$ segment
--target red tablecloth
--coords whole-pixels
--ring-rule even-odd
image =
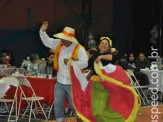
[[[41,78],[33,78],[29,77],[26,79],[28,79],[32,86],[37,96],[41,96],[45,98],[44,99],[43,102],[49,104],[47,105],[51,105],[53,101],[54,97],[54,86],[57,80],[55,77],[55,79]]]
[[[54,86],[57,80],[56,78],[54,79],[43,78],[29,77],[25,77],[28,79],[32,86],[37,96],[45,97],[43,98],[45,99],[39,102],[43,103],[47,103],[49,107],[52,103],[54,98]],[[15,89],[16,88],[12,87],[7,91],[6,96],[6,98],[12,98],[14,97]],[[27,87],[24,86],[22,87],[24,92],[25,92],[26,96],[30,96],[32,95],[32,91]],[[19,88],[17,95],[18,103],[19,104],[20,93],[21,93]],[[21,107],[21,111],[25,106],[26,108],[26,102],[22,102]],[[0,76],[0,78],[4,77],[5,76]]]

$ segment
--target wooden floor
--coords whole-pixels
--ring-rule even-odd
[[[141,107],[137,115],[137,117],[135,121],[136,122],[152,122],[152,119],[153,121],[154,122],[163,122],[163,105],[160,105],[154,108],[155,107]],[[157,111],[158,109],[158,113]],[[153,110],[153,114],[152,113]],[[152,118],[153,115],[153,119]]]
[[[140,107],[140,108],[137,115],[135,122],[163,122],[163,104],[160,105],[156,107],[150,107],[152,106],[144,107]],[[74,117],[70,117],[66,118],[64,122],[77,122],[76,118]],[[39,120],[31,120],[31,122],[46,122],[46,121],[42,119],[37,119]],[[21,120],[21,119],[17,121],[19,122],[28,122],[28,120],[23,119]],[[8,120],[0,118],[0,122],[5,122]],[[50,122],[55,122],[57,121],[53,120],[53,115],[51,119],[52,120],[47,121]],[[154,112],[152,115],[152,111]],[[153,120],[152,118],[153,116]]]
[[[140,108],[136,118],[135,122],[152,122],[152,119],[153,121],[154,122],[163,122],[163,105],[160,105],[156,107],[155,108],[150,106],[151,107],[142,107]],[[67,118],[66,117],[65,122],[77,122],[75,118],[73,117],[71,118]],[[55,120],[51,120],[48,122],[56,122]],[[150,111],[156,112],[152,114],[153,113]],[[153,114],[153,119],[151,117]],[[158,113],[157,111],[158,109]],[[43,122],[45,122],[44,120]]]

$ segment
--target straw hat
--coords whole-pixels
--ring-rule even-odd
[[[58,38],[66,40],[77,44],[79,43],[75,37],[75,30],[74,29],[69,27],[65,27],[61,33],[54,34],[53,36]]]

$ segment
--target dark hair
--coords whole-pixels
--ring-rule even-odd
[[[132,53],[133,56],[135,61],[136,57],[135,59],[135,53],[133,52],[129,52],[128,55],[128,59],[126,60],[130,61],[129,58]]]
[[[140,54],[144,54],[142,55],[146,56],[144,52],[139,52],[138,57]]]
[[[128,55],[129,58],[131,54],[135,57],[135,53],[133,52],[129,52]]]
[[[31,53],[30,55],[30,59],[32,63],[33,63],[35,59],[38,59],[39,61],[39,55],[36,53]]]
[[[125,52],[122,56],[122,59],[127,59],[128,57],[128,56]]]
[[[46,56],[46,59],[45,60],[47,61],[49,56],[50,56],[55,54],[53,52],[49,52]]]
[[[49,52],[46,56],[47,59],[50,55],[54,55],[54,53],[53,52]]]
[[[46,70],[48,66],[53,66],[53,62],[52,64],[49,64],[48,58],[52,55],[54,55],[54,53],[53,52],[49,52],[46,56],[46,59],[45,60],[47,64],[45,68]]]
[[[1,55],[3,53],[7,53],[8,55],[8,50],[4,49],[2,49],[1,51]]]
[[[89,53],[94,55],[97,51],[93,50],[89,50]]]

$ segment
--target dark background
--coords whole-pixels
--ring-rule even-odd
[[[97,42],[100,36],[109,36],[113,41],[113,46],[119,50],[119,56],[126,52],[133,51],[137,54],[141,51],[145,52],[147,56],[151,53],[149,41],[149,32],[152,27],[152,25],[157,24],[159,25],[159,30],[162,29],[162,25],[161,0],[0,0],[0,49],[11,49],[15,58],[15,65],[19,67],[23,59],[30,53],[37,52],[42,58],[47,53],[48,49],[44,46],[40,40],[39,35],[39,29],[42,21],[47,20],[49,23],[49,27],[47,33],[52,37],[53,34],[61,31],[66,26],[73,27],[76,31],[76,37],[81,44],[87,48],[88,34],[92,32]],[[162,40],[159,35],[157,46],[158,50],[161,56],[163,51],[162,46],[163,44],[159,44]]]

